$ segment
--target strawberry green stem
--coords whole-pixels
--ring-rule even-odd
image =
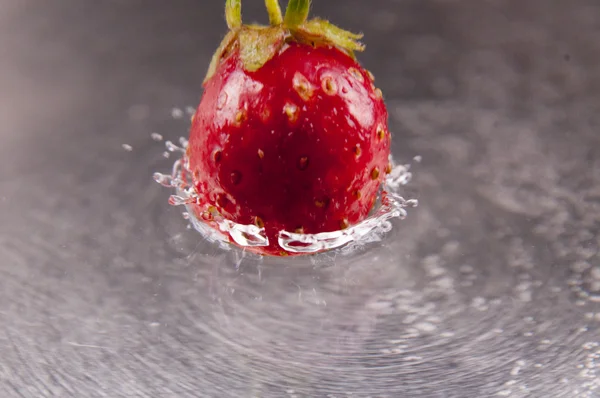
[[[287,42],[295,42],[315,46],[323,45],[336,47],[354,58],[354,52],[364,50],[364,45],[359,41],[363,34],[355,34],[340,28],[326,20],[316,18],[307,20],[312,0],[289,0],[286,11],[283,17],[278,0],[264,0],[269,16],[271,26],[249,25],[242,25],[241,0],[226,0],[225,15],[229,31],[213,56],[204,80],[204,84],[212,77],[223,59],[235,49],[238,53],[244,70],[252,72],[256,71],[277,54]]]
[[[283,24],[283,18],[281,9],[278,0],[265,0],[266,7],[269,15],[270,24],[273,26],[277,26]]]
[[[288,28],[292,29],[304,23],[308,17],[309,12],[311,3],[311,0],[289,0],[285,15],[284,22]]]
[[[232,29],[240,28],[242,25],[241,2],[241,0],[226,0],[226,12],[225,10],[226,21],[229,28]]]

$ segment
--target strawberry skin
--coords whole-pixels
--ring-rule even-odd
[[[387,112],[380,90],[374,87],[372,75],[366,71],[348,54],[333,46],[314,46],[293,41],[286,44],[256,71],[248,71],[241,62],[239,46],[233,48],[221,61],[205,84],[205,89],[192,123],[187,156],[198,200],[193,206],[194,214],[210,223],[210,212],[215,210],[225,218],[239,224],[254,224],[265,229],[270,246],[250,248],[258,253],[270,255],[293,255],[278,245],[278,235],[281,230],[311,234],[344,229],[363,220],[372,208],[379,188],[389,169],[390,139],[387,123]]]

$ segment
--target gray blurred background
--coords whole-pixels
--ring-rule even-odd
[[[311,258],[288,260],[259,259],[207,245],[166,202],[170,192],[152,182],[152,172],[169,170],[174,158],[162,158],[163,146],[149,138],[154,131],[174,140],[187,134],[188,120],[172,110],[197,105],[207,64],[225,30],[222,1],[96,0],[18,1],[0,0],[0,397],[19,397],[600,397],[600,3],[596,0],[338,0],[314,0],[313,12],[347,29],[364,32],[367,51],[358,58],[374,74],[388,104],[396,160],[405,164],[422,155],[405,195],[421,201],[381,242]],[[267,21],[261,0],[244,0],[246,22]]]

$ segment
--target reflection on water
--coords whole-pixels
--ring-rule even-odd
[[[168,328],[169,314],[160,323],[166,335],[190,349],[182,355],[191,361],[209,396],[306,397],[439,397],[491,396],[518,397],[593,397],[600,387],[597,371],[600,357],[598,342],[599,309],[594,293],[597,270],[590,262],[573,265],[571,280],[540,265],[547,260],[543,246],[533,247],[524,239],[503,231],[469,220],[489,220],[493,208],[464,194],[449,213],[436,212],[426,200],[407,220],[391,219],[393,227],[369,243],[349,245],[317,255],[283,259],[257,256],[231,246],[226,251],[192,232],[182,233],[182,223],[172,216],[165,223],[182,258],[160,271],[167,276],[169,266],[185,270],[188,280],[170,281],[169,303],[178,327]],[[557,311],[557,308],[578,308],[582,311]],[[172,180],[158,180],[171,188]]]

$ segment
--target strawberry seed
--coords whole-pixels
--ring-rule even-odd
[[[379,168],[377,167],[376,167],[372,170],[371,175],[371,179],[373,180],[377,180],[379,178],[380,174]]]
[[[308,157],[304,156],[303,156],[299,158],[298,163],[298,167],[300,170],[304,170],[308,167],[309,161]]]

